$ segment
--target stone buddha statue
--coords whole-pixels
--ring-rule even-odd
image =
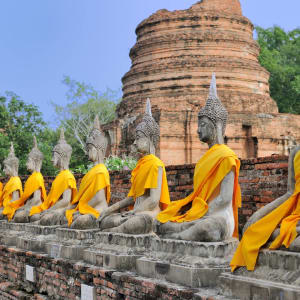
[[[5,185],[2,192],[0,200],[0,214],[3,218],[5,214],[6,216],[6,211],[5,209],[8,204],[13,201],[15,201],[21,197],[23,192],[22,188],[22,184],[20,179],[18,175],[19,161],[19,159],[15,156],[13,143],[11,143],[10,151],[7,157],[4,161],[4,174],[10,177],[8,181]]]
[[[153,223],[154,219],[159,212],[167,207],[170,201],[165,168],[163,162],[155,156],[155,149],[159,140],[159,127],[152,116],[150,100],[147,98],[146,111],[141,122],[136,128],[136,135],[133,147],[139,158],[137,165],[131,175],[131,188],[127,197],[119,202],[109,207],[103,211],[98,220],[100,229],[104,231],[131,234],[144,234],[153,232]],[[129,212],[121,213],[115,213],[124,208],[130,208]]]
[[[29,214],[32,206],[39,205],[47,198],[44,182],[44,178],[40,172],[42,166],[43,156],[42,152],[38,149],[36,137],[34,135],[34,144],[32,149],[28,156],[28,159],[26,164],[27,168],[31,173],[26,182],[25,181],[24,191],[23,195],[17,200],[10,203],[7,207],[7,216],[10,221],[13,217],[13,222],[20,223],[26,223],[30,222]]]
[[[213,74],[208,98],[206,104],[200,111],[198,115],[198,134],[201,141],[208,144],[209,149],[200,159],[196,165],[194,173],[193,186],[193,191],[187,198],[171,202],[167,209],[160,213],[157,217],[158,223],[156,227],[156,233],[163,238],[179,239],[183,240],[207,242],[217,242],[225,240],[231,237],[238,237],[238,208],[241,202],[241,197],[238,179],[240,163],[238,158],[232,150],[224,144],[223,138],[225,131],[227,119],[227,111],[223,106],[217,95],[215,74]]]
[[[69,169],[69,164],[72,152],[71,146],[66,142],[63,129],[62,128],[58,144],[53,149],[53,153],[52,162],[55,167],[59,168],[60,172],[52,183],[50,191],[44,202],[38,206],[32,207],[30,211],[30,221],[39,221],[39,225],[47,226],[64,224],[68,221],[65,218],[65,210],[76,195],[77,191],[75,178]]]
[[[97,227],[96,219],[100,216],[102,211],[107,208],[110,198],[110,180],[108,171],[104,163],[104,159],[107,146],[107,139],[101,130],[98,115],[94,119],[94,125],[87,139],[86,143],[89,160],[93,162],[94,166],[82,179],[78,193],[72,202],[72,207],[66,211],[66,216],[69,226],[73,229],[88,229]],[[77,213],[73,216],[76,211]]]
[[[296,146],[291,152],[289,157],[288,184],[287,193],[261,208],[251,216],[245,225],[243,231],[243,237],[238,247],[230,264],[233,272],[237,267],[244,266],[250,271],[253,271],[255,267],[260,248],[266,245],[271,249],[277,249],[280,247],[286,250],[300,252],[300,223],[299,225],[300,217],[300,146]]]

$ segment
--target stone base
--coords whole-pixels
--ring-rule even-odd
[[[46,244],[51,241],[55,240],[55,233],[57,229],[61,225],[48,226],[44,226],[32,224],[23,224],[24,226],[24,231],[26,232],[22,232],[22,235],[18,236],[16,240],[16,246],[21,249],[37,252],[46,253]]]
[[[24,235],[24,226],[25,224],[14,223],[2,220],[0,223],[0,229],[1,227],[0,236],[0,243],[8,246],[16,246],[17,242],[17,240],[20,236]]]
[[[229,263],[231,259],[238,242],[235,238],[223,242],[215,243],[205,243],[163,239],[158,238],[155,234],[143,235],[131,235],[100,232],[96,234],[96,243],[91,247],[83,251],[83,259],[88,263],[122,271],[132,271],[142,276],[160,279],[192,287],[216,287],[218,275],[229,270]]]
[[[228,272],[221,274],[220,281],[222,293],[228,296],[237,296],[244,300],[258,299],[271,300],[284,299],[293,300],[300,299],[300,272],[299,268],[300,264],[300,253],[296,253],[288,251],[276,250],[271,250],[265,249],[260,252],[256,266],[254,271],[247,271],[246,267],[239,268],[233,273]]]
[[[46,252],[53,258],[64,258],[68,259],[79,260],[83,259],[83,254],[84,250],[94,244],[95,240],[95,234],[100,231],[98,229],[78,230],[66,228],[57,228],[56,231],[56,235],[54,240],[46,245]]]

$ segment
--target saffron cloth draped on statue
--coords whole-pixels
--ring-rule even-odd
[[[82,214],[92,214],[96,219],[100,216],[99,212],[88,204],[88,203],[96,194],[99,190],[106,188],[106,200],[108,204],[110,200],[110,179],[108,171],[104,164],[98,164],[91,169],[83,178],[80,185],[79,191],[75,198],[73,199],[72,204],[78,203],[76,208],[66,211],[66,217],[68,221],[69,227],[73,221],[73,215],[77,210]]]
[[[260,248],[267,242],[272,234],[279,224],[281,223],[280,234],[273,242],[270,246],[270,249],[276,249],[282,245],[288,248],[297,235],[296,228],[297,224],[300,219],[300,152],[298,152],[294,159],[295,180],[296,180],[294,193],[290,198],[270,213],[252,225],[246,230],[230,264],[233,272],[238,266],[246,266],[249,271],[254,270]]]
[[[68,170],[62,170],[57,176],[53,182],[49,193],[47,197],[43,203],[41,205],[32,207],[30,212],[30,216],[39,213],[48,209],[54,205],[59,200],[62,195],[67,189],[72,189],[71,200],[77,195],[76,181],[72,173]]]
[[[158,178],[158,172],[160,166],[163,171],[162,177],[162,181],[160,201],[160,207],[162,210],[168,207],[170,203],[170,199],[165,168],[163,162],[153,154],[149,154],[140,159],[131,174],[131,188],[128,194],[128,197],[133,197],[134,200],[139,197],[143,195],[147,189],[157,188]]]
[[[193,191],[189,196],[183,199],[171,202],[171,203],[167,209],[158,214],[157,220],[164,224],[169,221],[176,222],[187,222],[196,220],[204,216],[208,209],[208,201],[217,187],[219,186],[226,175],[232,170],[235,172],[234,187],[232,203],[235,222],[235,227],[233,235],[234,237],[238,237],[238,207],[241,207],[241,194],[238,181],[240,162],[236,155],[228,146],[224,145],[216,144],[207,151],[200,159],[196,165],[194,174]],[[183,207],[191,202],[191,208],[186,212],[181,214],[180,211]]]
[[[12,199],[13,192],[15,191],[19,191],[19,195],[21,198],[23,190],[22,189],[22,184],[20,178],[17,176],[12,176],[14,177],[10,177],[9,181],[6,183],[3,189],[0,200],[0,207],[2,207],[3,205],[4,208],[9,204]]]
[[[43,175],[39,172],[33,172],[28,178],[26,182],[25,181],[24,191],[21,197],[17,200],[8,204],[5,208],[3,212],[3,214],[7,215],[9,221],[10,220],[12,219],[16,211],[23,206],[26,202],[33,194],[36,190],[40,189],[41,191],[41,200],[44,201],[47,197],[45,188],[44,183]]]

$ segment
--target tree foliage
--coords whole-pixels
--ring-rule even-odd
[[[48,175],[54,174],[54,168],[51,163],[51,146],[55,139],[55,133],[46,127],[46,123],[43,121],[42,114],[35,105],[25,103],[19,96],[12,92],[6,92],[5,94],[0,96],[0,161],[3,161],[9,152],[10,142],[13,142],[16,156],[19,158],[19,175],[27,174],[26,164],[27,158],[33,144],[33,135],[37,135],[40,150],[44,153],[45,157],[42,170]]]
[[[264,66],[270,73],[270,93],[272,98],[277,102],[280,112],[287,113],[295,113],[300,114],[300,28],[287,32],[277,26],[271,28],[265,29],[256,26],[257,40],[261,49],[259,60],[262,66]]]
[[[69,135],[73,135],[79,144],[81,149],[85,152],[85,141],[91,129],[96,114],[98,114],[101,125],[111,122],[115,117],[116,106],[119,101],[119,91],[115,91],[108,89],[103,93],[96,90],[90,85],[74,80],[67,76],[63,80],[63,82],[68,88],[66,96],[68,102],[65,106],[54,104],[55,110],[60,126],[64,127],[68,131]]]

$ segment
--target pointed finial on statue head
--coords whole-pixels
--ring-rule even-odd
[[[15,156],[15,154],[13,142],[11,142],[10,151],[9,155],[14,156]]]
[[[64,130],[65,129],[61,128],[59,142],[64,142],[65,141]]]
[[[145,114],[146,114],[152,117],[151,104],[150,100],[148,97],[146,103],[146,107]]]
[[[215,73],[212,73],[212,76],[210,85],[209,96],[214,98],[218,98],[217,93],[216,78]]]
[[[101,131],[100,123],[98,114],[96,114],[94,121],[94,123],[93,128],[98,130]]]
[[[37,148],[37,140],[35,134],[33,137],[33,148]]]

